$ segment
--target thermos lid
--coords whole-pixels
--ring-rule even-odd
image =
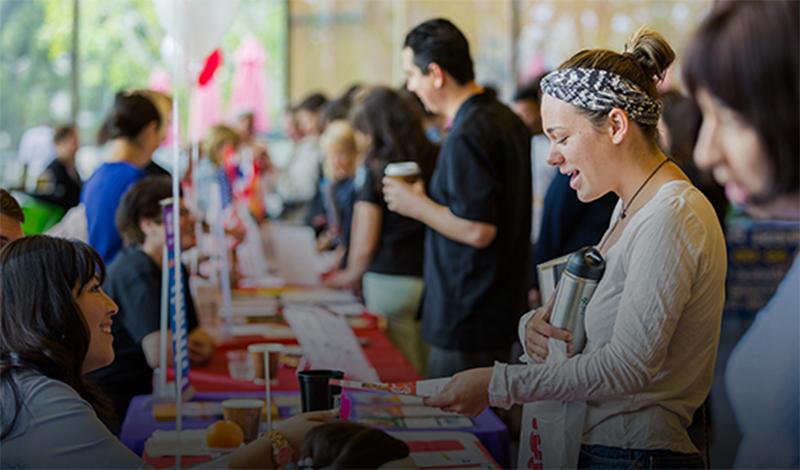
[[[587,246],[571,254],[568,259],[566,270],[576,277],[598,281],[602,278],[605,268],[605,260],[598,250],[592,246]]]

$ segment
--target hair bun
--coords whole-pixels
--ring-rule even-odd
[[[629,56],[641,67],[644,72],[656,82],[663,79],[665,72],[675,59],[675,53],[664,37],[660,34],[643,26],[637,31],[633,35],[625,44],[625,54]]]

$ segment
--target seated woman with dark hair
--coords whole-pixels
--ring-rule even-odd
[[[110,365],[91,374],[90,379],[97,383],[113,401],[115,411],[120,422],[124,419],[130,400],[136,395],[152,393],[153,369],[160,366],[160,323],[162,268],[162,255],[165,244],[165,231],[163,226],[161,201],[172,196],[170,178],[163,176],[150,176],[134,184],[123,196],[116,213],[116,226],[124,241],[125,246],[108,267],[108,276],[103,286],[119,307],[119,313],[113,325],[115,359]],[[183,280],[190,363],[197,364],[208,362],[214,349],[213,340],[198,325],[196,309],[188,287],[188,272],[183,268]],[[186,250],[195,245],[194,220],[187,209],[181,204],[180,224],[182,249]]]
[[[0,398],[0,444],[3,468],[140,468],[149,466],[113,436],[98,418],[111,414],[110,406],[96,387],[84,379],[84,374],[109,364],[114,360],[112,331],[119,308],[101,287],[105,277],[104,265],[98,253],[84,243],[45,236],[32,236],[11,243],[0,251]],[[221,459],[208,463],[211,468],[276,468],[279,460],[273,457],[273,447],[288,446],[294,455],[310,429],[336,416],[334,412],[324,411],[299,415],[276,424],[275,431]]]

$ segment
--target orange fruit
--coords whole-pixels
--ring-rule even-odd
[[[244,438],[244,434],[240,426],[235,422],[227,420],[219,420],[207,427],[206,436],[206,446],[214,448],[238,448],[243,442]]]

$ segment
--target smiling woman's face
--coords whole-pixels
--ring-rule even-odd
[[[717,100],[706,89],[699,89],[696,96],[703,115],[703,122],[694,154],[695,161],[700,168],[710,170],[718,182],[724,186],[729,199],[740,206],[753,204],[753,200],[768,194],[772,177],[771,170],[764,146],[754,128],[750,125],[737,113]]]
[[[113,337],[111,333],[112,318],[118,311],[118,307],[115,303],[103,290],[97,278],[92,278],[83,288],[80,292],[73,292],[77,304],[84,318],[90,334],[90,344],[83,365],[83,372],[87,373],[110,364],[114,360]]]
[[[575,107],[548,95],[544,95],[541,104],[542,126],[551,143],[547,163],[557,167],[561,173],[570,175],[570,187],[577,192],[578,198],[583,202],[589,202],[598,199],[614,189],[614,180],[613,159],[608,157],[613,153],[609,136],[602,133]]]

